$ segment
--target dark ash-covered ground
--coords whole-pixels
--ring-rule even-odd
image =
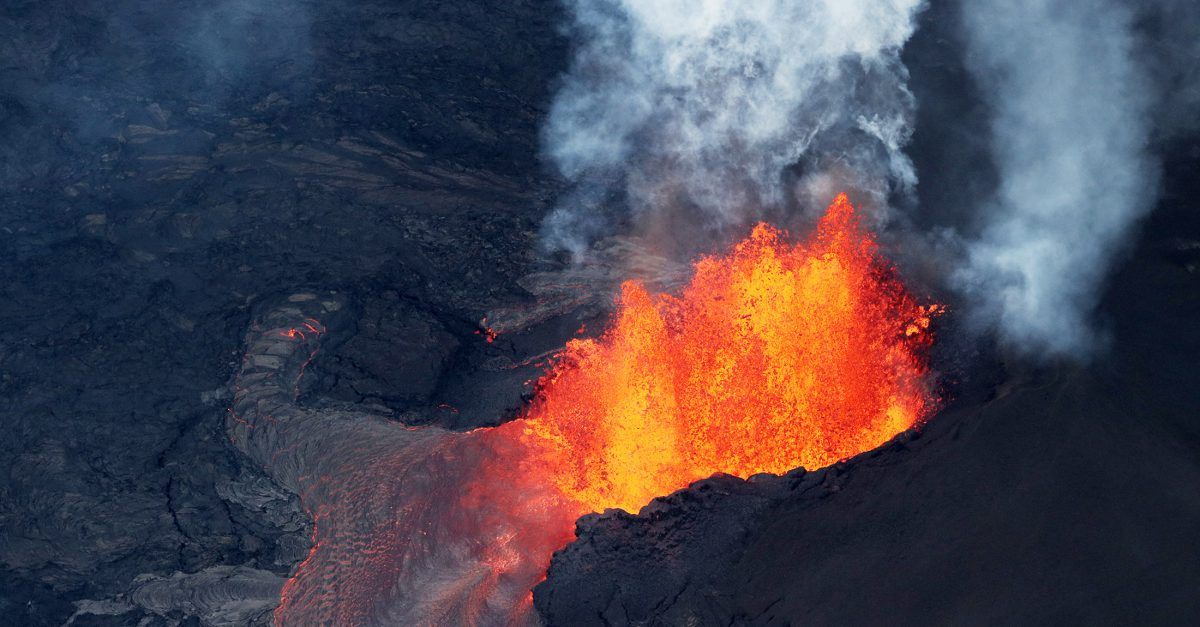
[[[7,2],[0,15],[0,412],[0,623],[23,625],[243,624],[267,619],[270,606],[244,601],[271,595],[308,551],[310,524],[294,499],[230,446],[222,426],[245,327],[258,303],[301,290],[338,291],[350,305],[345,324],[312,368],[310,404],[355,406],[458,428],[497,422],[517,407],[535,367],[509,367],[550,350],[598,312],[586,307],[487,344],[479,324],[487,312],[528,309],[538,224],[558,189],[537,158],[537,132],[568,51],[553,0],[498,2],[182,3]],[[581,540],[561,554],[534,599],[548,624],[713,624],[994,623],[1195,624],[1200,618],[1196,529],[1200,527],[1200,329],[1200,225],[1196,217],[1198,144],[1171,144],[1164,197],[1131,258],[1114,277],[1103,310],[1114,332],[1113,350],[1091,366],[1035,367],[988,353],[974,371],[955,372],[957,399],[920,436],[820,473],[751,482],[719,478],[655,504],[644,518],[608,514],[581,522]],[[952,139],[936,120],[978,116],[946,40],[933,29],[920,33],[906,56],[922,106],[914,148],[924,208],[945,215],[989,183],[969,141],[951,158],[936,149]],[[216,591],[197,606],[163,604],[187,585]]]

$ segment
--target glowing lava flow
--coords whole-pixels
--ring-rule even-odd
[[[634,512],[651,500],[719,471],[743,477],[761,472],[782,473],[796,467],[818,468],[878,446],[921,421],[935,406],[927,385],[923,349],[931,343],[930,320],[942,307],[919,305],[880,256],[874,238],[864,229],[844,193],[835,199],[808,242],[789,246],[779,231],[762,223],[727,256],[703,258],[696,264],[694,277],[679,297],[650,294],[640,282],[623,284],[617,317],[601,339],[570,341],[525,417],[492,430],[492,436],[519,441],[528,451],[519,472],[553,485],[582,512],[619,508]]]
[[[631,511],[717,471],[738,475],[820,467],[872,448],[921,421],[933,408],[923,355],[931,340],[930,321],[942,308],[918,305],[883,259],[845,196],[838,196],[807,242],[791,246],[780,232],[762,224],[728,255],[699,260],[691,283],[677,296],[651,295],[641,283],[625,283],[615,319],[600,339],[571,341],[540,385],[538,397],[520,420],[461,434],[436,427],[404,428],[376,416],[298,407],[296,382],[325,330],[315,317],[341,310],[340,303],[301,293],[267,314],[251,328],[227,426],[232,442],[296,495],[314,520],[314,549],[285,587],[274,619],[278,625],[537,625],[530,590],[544,577],[554,551],[570,543],[575,520],[582,514],[616,507]]]

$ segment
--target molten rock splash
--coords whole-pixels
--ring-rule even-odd
[[[808,243],[788,245],[779,231],[761,224],[727,256],[704,258],[696,264],[694,278],[679,297],[651,294],[638,281],[623,284],[617,319],[600,340],[575,340],[568,344],[525,418],[496,428],[494,436],[519,440],[528,450],[519,471],[554,485],[583,512],[619,507],[633,512],[651,500],[718,471],[744,477],[761,472],[782,473],[799,466],[817,468],[881,445],[896,434],[917,424],[933,407],[921,351],[931,342],[930,319],[941,307],[918,305],[878,253],[874,238],[862,228],[846,195],[837,196]]]

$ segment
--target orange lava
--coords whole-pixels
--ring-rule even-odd
[[[641,282],[624,283],[615,319],[600,338],[571,340],[540,383],[538,395],[523,417],[500,426],[463,433],[410,426],[404,438],[354,439],[351,454],[338,456],[316,476],[304,476],[301,500],[313,517],[313,549],[284,588],[276,624],[537,624],[529,591],[545,577],[554,552],[570,543],[578,516],[614,507],[634,512],[651,500],[718,472],[741,476],[820,467],[875,447],[923,420],[937,404],[928,387],[924,355],[932,339],[931,318],[943,310],[939,305],[922,306],[908,293],[843,194],[836,199],[808,241],[793,246],[782,232],[762,224],[725,256],[700,259],[690,284],[678,295],[651,294]],[[298,341],[325,328],[312,320],[279,333]]]
[[[538,480],[556,489],[562,506],[580,513],[618,507],[633,512],[652,500],[719,471],[743,477],[762,472],[781,473],[797,467],[818,468],[878,446],[924,419],[937,404],[928,387],[923,352],[931,342],[930,319],[943,309],[938,305],[921,306],[904,288],[844,194],[835,199],[810,239],[792,246],[780,231],[762,223],[727,255],[698,260],[693,279],[679,296],[649,293],[643,283],[623,283],[617,316],[601,338],[571,340],[541,384],[539,394],[523,418],[503,425],[490,433],[524,449],[520,481]]]

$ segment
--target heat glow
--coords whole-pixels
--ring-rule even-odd
[[[779,230],[762,223],[727,255],[698,260],[692,280],[679,296],[652,294],[639,281],[624,282],[615,319],[599,339],[571,340],[541,384],[538,396],[524,417],[489,432],[525,450],[521,461],[508,467],[521,473],[520,483],[535,480],[555,487],[564,505],[581,513],[618,507],[634,513],[648,501],[718,472],[745,477],[761,472],[782,473],[797,467],[818,468],[878,446],[921,421],[936,406],[927,384],[924,350],[932,340],[930,321],[943,307],[920,305],[906,290],[843,194],[834,200],[809,240],[793,246]]]
[[[931,341],[930,321],[942,307],[918,305],[882,257],[845,196],[838,196],[809,239],[795,246],[778,230],[761,224],[728,254],[697,261],[692,281],[676,296],[651,293],[637,281],[624,284],[614,319],[602,337],[569,342],[539,386],[538,396],[521,418],[496,427],[458,433],[435,427],[401,427],[373,418],[331,438],[306,439],[319,415],[285,405],[299,393],[278,356],[294,350],[298,360],[325,329],[315,318],[274,330],[254,341],[239,380],[237,412],[231,412],[231,436],[292,484],[314,520],[312,552],[285,586],[275,618],[278,625],[538,625],[530,591],[545,575],[553,554],[571,541],[578,517],[613,507],[635,512],[648,502],[720,471],[739,476],[820,467],[875,447],[921,421],[936,405],[926,383],[925,350]],[[317,452],[326,454],[309,468],[298,463]],[[279,310],[286,320],[300,314],[295,308]],[[276,436],[293,443],[272,450]]]

